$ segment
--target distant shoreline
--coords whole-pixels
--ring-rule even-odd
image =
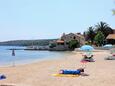
[[[37,40],[16,40],[8,41],[0,42],[0,46],[30,46],[34,45],[43,46],[49,45],[49,42],[57,39],[39,39]]]

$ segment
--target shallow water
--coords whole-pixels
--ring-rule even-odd
[[[26,64],[35,62],[43,60],[51,59],[55,59],[62,58],[64,57],[72,54],[73,53],[68,51],[64,51],[60,52],[62,51],[56,51],[58,52],[54,51],[35,51],[21,50],[15,50],[15,56],[12,56],[12,50],[7,50],[13,48],[24,49],[25,47],[10,46],[0,46],[0,66],[10,66],[15,64],[16,65],[22,64]]]

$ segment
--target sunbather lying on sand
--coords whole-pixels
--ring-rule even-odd
[[[71,77],[84,76],[90,76],[88,74],[84,73],[84,68],[78,68],[80,69],[72,70],[60,70],[58,74],[53,74],[53,76],[59,76],[63,77],[63,76],[67,77]]]
[[[76,70],[60,70],[59,73],[62,74],[75,74],[82,75],[84,72],[84,68],[80,68]]]

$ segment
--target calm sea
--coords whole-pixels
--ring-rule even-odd
[[[63,58],[64,57],[72,54],[73,53],[68,51],[64,51],[60,52],[62,51],[56,51],[58,52],[54,51],[35,51],[21,50],[15,50],[15,56],[12,56],[12,50],[7,50],[13,48],[24,49],[25,47],[10,46],[0,46],[0,66],[12,66],[14,63],[15,65],[26,64],[33,63],[38,61],[50,59],[54,59]]]

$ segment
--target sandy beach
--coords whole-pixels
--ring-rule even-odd
[[[86,66],[85,73],[89,74],[89,76],[70,77],[55,77],[51,75],[57,73],[61,69],[76,69],[83,66],[83,62],[82,64],[80,61],[82,58],[81,52],[73,52],[73,55],[65,57],[66,58],[52,60],[42,61],[35,63],[23,65],[19,65],[15,67],[2,67],[0,68],[0,72],[1,74],[5,74],[7,78],[4,80],[0,80],[0,86],[6,86],[4,85],[12,86],[10,85],[19,86],[115,86],[115,61],[109,60],[105,60],[103,59],[109,55],[109,52],[107,51],[102,51],[98,52],[93,52],[94,56],[95,62],[90,63],[86,63]]]

